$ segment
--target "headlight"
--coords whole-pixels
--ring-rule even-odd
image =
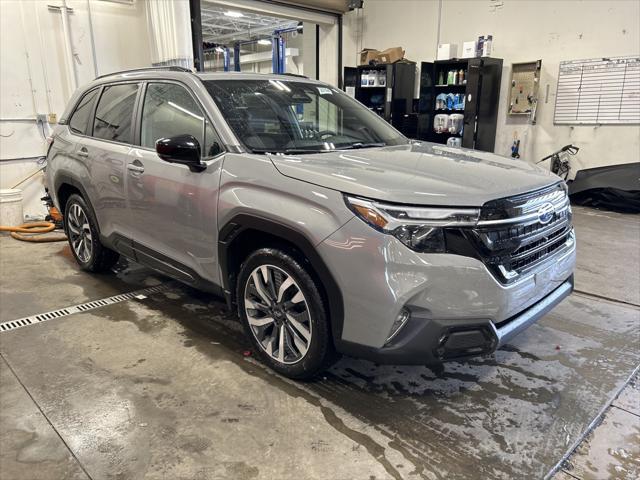
[[[345,200],[349,208],[361,219],[377,230],[394,236],[412,250],[420,252],[441,253],[446,251],[444,227],[470,227],[476,225],[481,211],[476,208],[451,208],[407,206],[383,203],[355,197],[345,196]]]

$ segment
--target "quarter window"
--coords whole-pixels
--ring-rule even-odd
[[[125,143],[132,143],[132,121],[133,113],[138,86],[137,84],[120,84],[105,87],[97,106],[93,132],[93,136],[97,138]]]
[[[155,144],[158,139],[187,134],[194,136],[198,141],[202,149],[202,156],[206,158],[217,155],[221,151],[219,139],[199,105],[184,87],[170,83],[150,83],[147,88],[142,112],[141,135],[141,146],[149,148],[155,148]]]
[[[90,117],[98,89],[94,89],[83,96],[72,115],[69,124],[69,128],[75,133],[82,134],[86,133],[89,117]]]

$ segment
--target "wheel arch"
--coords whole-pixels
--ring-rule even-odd
[[[235,284],[240,265],[247,255],[258,248],[269,247],[292,247],[302,260],[310,265],[311,272],[320,283],[320,289],[329,311],[331,331],[334,344],[339,342],[341,337],[344,317],[344,309],[342,295],[337,283],[323,260],[318,253],[313,244],[304,234],[288,226],[273,220],[248,214],[239,214],[228,221],[219,232],[218,255],[221,273],[221,280],[228,306],[232,309],[235,302]]]
[[[91,200],[87,192],[80,181],[74,176],[64,173],[59,173],[55,176],[54,185],[54,189],[59,209],[64,219],[64,215],[67,201],[70,196],[75,193],[80,195],[84,200],[91,212],[90,212],[95,220],[97,230],[101,235],[101,230],[97,216]]]
[[[73,193],[76,193],[83,197],[85,201],[91,209],[95,217],[95,212],[93,212],[93,208],[89,199],[86,191],[79,180],[72,176],[65,173],[61,173],[55,176],[54,188],[60,212],[64,214],[64,210],[68,199]]]

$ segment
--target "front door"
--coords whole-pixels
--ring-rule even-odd
[[[146,85],[140,113],[140,147],[132,150],[127,167],[127,191],[134,245],[138,260],[188,283],[197,283],[199,277],[218,284],[217,243],[217,200],[223,156],[218,137],[197,101],[187,88],[180,84],[167,82],[151,82]],[[155,151],[155,140],[189,133],[200,141],[203,161],[208,165],[203,172],[191,172],[187,166],[167,162],[160,159]]]

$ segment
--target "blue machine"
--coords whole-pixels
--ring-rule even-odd
[[[223,68],[225,72],[231,71],[230,70],[230,53],[229,48],[225,46],[223,52]]]
[[[235,43],[234,48],[234,71],[239,72],[241,71],[240,64],[240,43]]]
[[[273,73],[281,74],[286,73],[286,42],[282,34],[295,31],[302,32],[302,22],[295,27],[284,29],[274,31],[271,39],[272,47],[272,67]],[[249,41],[236,42],[233,47],[233,70],[238,72],[241,71],[240,60],[240,46],[244,44],[254,43],[258,40],[247,40]],[[230,49],[226,46],[220,46],[223,50],[223,68],[225,72],[231,71],[231,58]]]
[[[272,40],[272,67],[273,73],[280,74],[285,73],[286,69],[285,44],[285,39],[281,36],[279,31],[275,31]]]
[[[300,23],[295,27],[279,30],[275,30],[272,37],[272,63],[273,73],[282,74],[286,73],[286,42],[282,35],[282,34],[290,32],[297,32],[302,33],[302,23]]]

